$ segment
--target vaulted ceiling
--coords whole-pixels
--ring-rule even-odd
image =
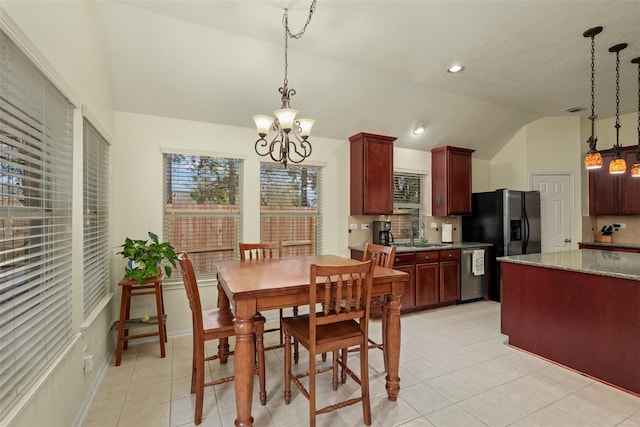
[[[605,118],[615,114],[615,56],[607,48],[623,41],[630,45],[620,53],[620,113],[637,111],[638,66],[629,62],[640,55],[640,1],[524,0],[498,1],[413,1],[319,0],[305,35],[297,40],[289,40],[288,71],[289,86],[297,91],[291,102],[301,116],[317,119],[311,136],[344,139],[360,131],[397,136],[396,146],[422,150],[445,144],[474,148],[478,158],[490,159],[522,126],[540,117],[568,115],[567,107],[590,107],[590,40],[581,34],[590,27],[603,26],[605,30],[596,37],[596,114]],[[289,24],[293,33],[301,30],[306,20],[312,0],[227,1],[163,0],[125,0],[96,2],[106,46],[115,109],[124,111],[253,128],[252,114],[269,114],[280,107],[279,89],[284,79],[284,30],[281,22],[285,7],[289,9]],[[446,69],[455,62],[465,66],[463,73],[449,74]],[[415,137],[410,131],[419,122],[427,127],[425,134]],[[589,110],[573,113],[588,116]]]

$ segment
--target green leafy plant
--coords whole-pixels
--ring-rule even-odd
[[[153,233],[149,232],[150,240],[135,240],[126,238],[121,251],[117,253],[129,260],[125,268],[125,277],[129,279],[138,281],[139,284],[146,284],[145,279],[158,276],[162,268],[168,277],[172,275],[172,270],[171,266],[166,264],[168,261],[175,269],[177,257],[175,250],[172,245],[167,242],[160,243],[157,236]]]

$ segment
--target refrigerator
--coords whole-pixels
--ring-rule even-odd
[[[505,189],[490,192],[472,193],[472,215],[462,217],[462,240],[468,242],[476,242],[489,243],[493,245],[492,255],[488,260],[490,275],[489,295],[492,300],[500,301],[500,269],[496,257],[534,253],[541,252],[540,192],[536,191],[521,191]]]

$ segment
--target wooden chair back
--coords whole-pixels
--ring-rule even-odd
[[[316,310],[310,309],[310,343],[313,348],[317,340],[316,331],[316,326],[342,322],[348,320],[358,320],[360,324],[360,329],[364,336],[368,337],[368,315],[370,304],[370,297],[374,265],[371,261],[365,261],[357,264],[340,266],[332,265],[312,265],[310,269],[310,307],[314,307],[320,303],[323,308],[318,314]]]
[[[260,243],[239,243],[240,260],[266,258],[278,258],[281,256],[282,248],[280,242],[264,242]]]
[[[363,260],[373,260],[375,265],[377,265],[388,268],[393,268],[393,266],[395,259],[396,246],[387,246],[379,245],[371,243],[367,243],[365,247],[364,252]]]
[[[195,274],[191,259],[188,256],[185,252],[181,252],[178,256],[178,260],[180,265],[186,293],[192,313],[193,326],[194,330],[193,332],[195,336],[200,336],[204,334],[204,328],[202,316],[202,307]]]

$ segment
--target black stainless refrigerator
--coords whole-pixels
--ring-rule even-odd
[[[493,245],[493,256],[488,260],[490,273],[490,284],[489,295],[492,300],[500,301],[500,272],[498,263],[495,258],[497,257],[541,252],[540,192],[536,191],[522,191],[502,189],[491,192],[472,193],[472,215],[462,217],[462,241],[489,243]]]

